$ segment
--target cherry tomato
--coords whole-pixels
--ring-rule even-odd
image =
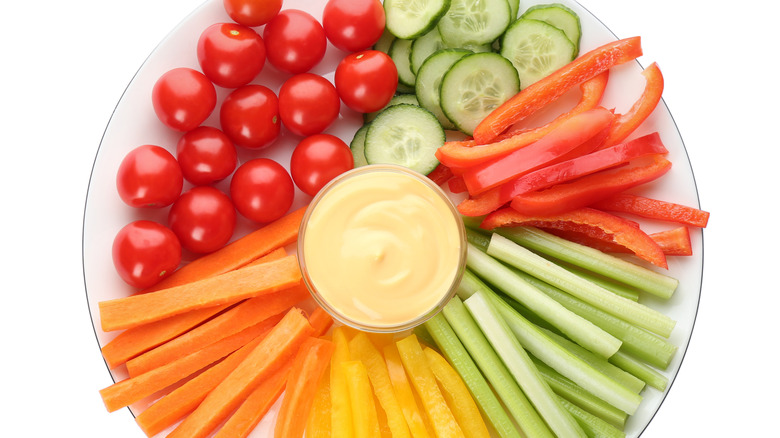
[[[208,185],[222,180],[230,175],[235,169],[237,165],[237,152],[235,147],[228,136],[218,129],[210,126],[201,126],[182,135],[177,144],[177,157],[184,179],[195,185]]]
[[[390,57],[382,52],[374,50],[368,50],[350,54],[340,61],[335,73],[335,86],[342,101],[353,110],[364,113],[374,112],[384,107],[390,100],[396,91],[398,82],[398,75],[396,66]]]
[[[337,91],[331,82],[321,76],[310,73],[303,73],[291,77],[284,82],[279,91],[279,104],[281,120],[286,128],[297,135],[306,136],[320,133],[326,129],[338,116],[340,108],[340,101]]]
[[[236,212],[231,200],[226,194],[211,186],[199,186],[191,189],[181,195],[171,208],[168,217],[168,225],[178,238],[183,248],[195,253],[209,253],[222,247],[232,238],[236,223]]]
[[[292,205],[295,196],[293,181],[285,168],[277,162],[267,158],[257,158],[246,162],[237,169],[231,180],[230,187],[230,194],[236,208],[241,215],[253,221],[263,223],[271,222],[283,216]]]
[[[265,86],[254,84],[249,84],[236,89],[227,96],[223,102],[220,111],[220,122],[223,132],[237,145],[250,149],[260,149],[269,145],[277,138],[280,131],[279,108],[278,99],[272,90]]]
[[[280,11],[282,4],[282,0],[223,0],[223,5],[227,13],[234,21],[245,26],[254,27],[263,25],[267,23]]]
[[[123,159],[117,171],[116,184],[120,198],[129,206],[140,208],[161,208],[172,204],[180,196],[183,185],[183,178],[181,168],[172,154],[162,147],[153,145],[142,145],[129,152]]]
[[[204,74],[193,69],[181,67],[173,69],[163,74],[154,85],[152,92],[152,100],[155,113],[163,124],[175,130],[185,132],[195,128],[205,121],[215,108],[217,100],[216,91],[213,84]]]
[[[350,148],[346,143],[337,137],[327,134],[318,134],[303,139],[296,147],[291,156],[290,168],[293,181],[306,194],[313,196],[326,184],[335,177],[353,168],[354,162]]]
[[[266,50],[262,37],[254,30],[249,27],[233,23],[217,23],[208,27],[202,32],[197,45],[197,56],[202,72],[216,85],[227,88],[236,88],[252,81],[260,72],[265,64]]]
[[[128,284],[136,288],[146,288],[155,284],[172,273],[178,266],[181,260],[182,253],[181,246],[175,234],[168,228],[158,223],[147,220],[139,220],[130,223],[122,228],[115,237],[112,248],[112,257],[115,268],[120,277]]]
[[[293,9],[280,11],[265,27],[263,35],[267,50],[267,59],[273,66],[282,71],[294,74],[307,72],[319,63],[323,58],[326,50],[327,40],[323,29],[319,22],[312,16],[304,11]]]
[[[352,52],[366,50],[375,44],[381,36],[385,27],[385,13],[382,3],[378,0],[328,0],[323,12],[323,27],[328,40],[336,47],[343,50]]]

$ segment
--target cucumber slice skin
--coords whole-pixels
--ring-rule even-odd
[[[386,106],[379,110],[375,112],[369,113],[364,113],[363,118],[365,123],[371,122],[376,116],[380,112],[387,108],[398,104],[405,103],[419,106],[418,97],[414,94],[400,94],[393,96]]]
[[[443,40],[448,47],[460,47],[489,45],[503,34],[511,23],[511,10],[507,0],[453,0],[446,14],[439,20],[438,27]]]
[[[576,48],[561,29],[539,20],[518,18],[508,29],[502,38],[500,54],[510,61],[516,69],[521,83],[521,87],[525,88],[575,59],[577,54]],[[540,44],[543,48],[543,53],[538,50]]]
[[[403,39],[412,39],[420,37],[436,27],[442,16],[444,16],[449,9],[451,4],[451,0],[424,0],[416,2],[418,4],[423,4],[421,8],[415,4],[415,11],[409,11],[406,5],[408,0],[384,0],[383,5],[385,10],[387,30],[398,38]]]
[[[515,68],[509,60],[497,53],[488,52],[467,55],[457,61],[443,77],[440,90],[440,103],[444,113],[455,125],[461,131],[470,135],[481,120],[497,107],[520,91],[520,81]],[[487,90],[492,90],[492,94],[485,94]],[[474,90],[474,86],[480,87]]]
[[[418,72],[415,90],[419,104],[433,113],[445,129],[457,129],[453,123],[444,113],[440,104],[440,94],[441,82],[445,73],[459,60],[472,52],[464,49],[442,49],[433,54],[423,63]]]
[[[390,47],[388,55],[395,62],[398,73],[398,79],[399,83],[413,88],[415,83],[415,75],[411,68],[411,49],[413,40],[396,38],[393,42]]]
[[[380,113],[371,123],[366,134],[365,145],[365,156],[368,164],[394,164],[404,166],[421,174],[426,175],[438,166],[439,162],[434,155],[436,150],[444,144],[445,138],[445,132],[434,115],[429,111],[421,107],[408,104],[399,104],[388,108]]]
[[[570,8],[560,3],[553,3],[530,6],[519,18],[535,19],[546,22],[562,30],[575,46],[578,53],[582,32],[580,19],[577,13]]]
[[[355,168],[367,165],[368,163],[365,157],[365,144],[366,134],[370,125],[368,124],[363,124],[356,132],[349,146],[353,156],[353,163]]]

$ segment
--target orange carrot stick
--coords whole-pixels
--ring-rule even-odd
[[[148,437],[153,437],[174,424],[195,409],[215,387],[231,373],[249,354],[261,341],[265,336],[259,336],[224,359],[172,391],[141,412],[136,418],[137,423]]]
[[[189,312],[126,330],[120,333],[112,340],[102,347],[101,351],[110,369],[114,369],[131,359],[176,337],[222,311],[230,307],[230,305],[222,305]],[[259,264],[281,259],[287,255],[285,248],[278,248],[255,260],[252,264]]]
[[[277,323],[278,318],[269,318],[269,319],[194,353],[146,373],[138,376],[120,381],[100,391],[106,408],[111,412],[130,405],[183,379],[233,352],[253,339],[266,333]]]
[[[288,438],[302,438],[305,429],[306,423],[319,383],[329,363],[335,348],[333,342],[321,338],[311,337],[303,342],[293,362],[286,390],[275,426],[275,437]]]
[[[314,332],[300,308],[293,308],[284,317],[237,368],[230,373],[177,428],[172,431],[169,438],[182,437],[192,438],[208,436],[258,385],[264,379],[277,369],[296,352],[302,342]]]
[[[309,296],[308,292],[304,285],[300,284],[289,289],[255,298],[248,299],[214,318],[174,339],[131,360],[126,363],[128,373],[131,377],[142,374],[188,354],[201,349],[212,343],[241,331],[274,315],[285,312]]]
[[[189,283],[224,273],[241,267],[277,248],[283,247],[296,241],[301,220],[305,211],[305,206],[238,239],[218,250],[198,258],[183,266],[155,285],[139,292],[142,293],[151,292]]]
[[[130,328],[197,309],[233,303],[249,298],[279,291],[300,283],[301,275],[295,255],[291,255],[279,260],[250,267],[246,267],[184,285],[145,294],[99,302],[101,322],[104,331],[109,331]]]
[[[333,324],[333,320],[331,316],[323,309],[321,307],[317,307],[309,316],[309,321],[312,326],[315,330],[315,336],[319,337],[324,335]]]
[[[230,417],[214,436],[214,438],[243,438],[249,435],[276,401],[285,389],[292,365],[292,361],[288,361],[264,380],[260,384],[247,398]]]

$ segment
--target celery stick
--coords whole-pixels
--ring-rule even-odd
[[[625,353],[619,351],[609,359],[610,362],[640,379],[650,386],[661,391],[665,390],[668,384],[668,379],[660,373],[646,364]]]
[[[676,352],[678,348],[666,340],[639,328],[621,319],[596,308],[526,273],[515,270],[517,275],[573,312],[587,319],[618,338],[623,342],[619,350],[628,353],[658,368],[664,369],[668,366]]]
[[[490,242],[490,234],[479,233],[467,228],[466,232],[468,244],[469,243],[484,252],[486,252]]]
[[[627,435],[623,431],[608,423],[602,419],[587,412],[564,399],[559,400],[564,407],[576,420],[586,432],[589,437],[608,438],[623,438]]]
[[[519,302],[539,316],[557,328],[568,337],[584,347],[605,357],[609,357],[617,351],[621,343],[618,339],[596,326],[591,322],[568,310],[560,304],[525,281],[513,272],[513,270],[487,254],[469,244],[467,259],[467,267],[490,284]]]
[[[649,307],[619,296],[566,270],[510,240],[498,234],[493,233],[487,254],[526,272],[607,312],[638,326],[668,338],[676,322],[663,314]]]
[[[477,291],[481,289],[488,289],[484,282],[480,279],[472,272],[468,269],[465,269],[463,275],[457,291],[457,295],[463,300],[467,299]]]
[[[440,312],[425,323],[425,327],[440,349],[443,355],[458,373],[468,388],[481,411],[483,416],[493,427],[500,437],[505,438],[522,437],[483,376],[446,319]]]
[[[645,382],[632,374],[609,362],[608,360],[596,355],[573,342],[550,331],[540,328],[546,335],[572,353],[577,356],[596,369],[632,391],[639,393],[645,388]]]
[[[537,327],[530,323],[505,302],[491,292],[479,292],[494,305],[498,313],[523,347],[540,360],[591,393],[630,415],[635,413],[641,401],[642,397],[599,371],[554,341]]]
[[[598,285],[607,290],[632,301],[639,301],[640,291],[633,287],[615,281],[579,267],[557,260],[556,263],[563,268],[568,270],[589,281]]]
[[[558,395],[585,410],[620,428],[624,427],[628,416],[626,413],[616,408],[587,391],[545,364],[536,358],[532,356],[533,361],[542,376],[554,392]]]
[[[504,364],[488,342],[459,297],[455,296],[445,307],[442,312],[455,333],[495,391],[509,413],[515,420],[525,435],[530,438],[542,437],[547,438],[553,438],[553,434],[526,397]]]
[[[583,430],[576,421],[562,406],[557,397],[543,379],[520,343],[513,335],[506,323],[492,303],[487,291],[478,291],[464,302],[480,328],[508,369],[536,409],[549,426],[551,430],[559,436],[565,437],[586,436]]]
[[[463,222],[466,227],[481,232],[486,232],[482,229],[480,227],[481,222],[484,220],[484,216],[473,217],[471,216],[461,216]]]
[[[679,284],[678,280],[592,248],[572,242],[533,227],[502,227],[495,232],[523,246],[573,264],[637,288],[665,299],[670,298]]]

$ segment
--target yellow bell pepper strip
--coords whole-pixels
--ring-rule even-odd
[[[441,387],[442,393],[458,423],[467,438],[489,438],[490,434],[475,402],[467,387],[458,374],[447,361],[447,360],[431,348],[426,347],[423,351],[432,372]]]
[[[661,99],[664,86],[664,81],[663,76],[657,64],[653,63],[642,72],[646,81],[646,85],[641,96],[625,114],[621,114],[616,117],[615,123],[611,126],[610,131],[603,147],[608,147],[620,143],[628,137],[652,113]]]
[[[347,361],[340,364],[340,365],[346,377],[346,384],[349,394],[352,411],[354,438],[379,438],[381,437],[375,404],[366,367],[359,361]]]
[[[335,346],[335,350],[331,358],[330,373],[331,415],[331,429],[334,437],[354,438],[352,413],[352,409],[347,386],[347,378],[341,365],[344,362],[350,361],[350,355],[347,336],[347,330],[344,326],[340,326],[333,329],[332,334],[332,339]]]
[[[428,438],[432,434],[429,434],[425,424],[425,420],[421,409],[416,401],[397,348],[395,344],[389,344],[383,348],[383,352],[389,375],[396,396],[398,400],[411,433],[416,438]]]
[[[366,333],[360,331],[349,343],[349,348],[352,359],[361,361],[365,366],[375,395],[387,419],[387,424],[394,438],[405,438],[411,436],[399,402],[395,395],[388,370],[385,361],[380,352],[371,341]]]
[[[557,99],[573,87],[600,74],[616,65],[628,62],[642,55],[641,41],[640,37],[632,37],[608,43],[580,56],[568,64],[557,70],[548,76],[527,87],[501,105],[492,112],[475,128],[473,136],[478,144],[486,144],[492,141],[509,127],[532,114],[549,103]]]
[[[304,435],[308,438],[331,438],[332,434],[331,429],[331,402],[330,379],[330,372],[328,368],[323,375],[318,384],[318,386],[307,421]]]
[[[396,343],[401,360],[413,386],[420,398],[431,422],[437,438],[449,438],[466,437],[457,423],[453,414],[446,402],[437,384],[434,376],[428,364],[420,344],[415,335],[409,335]]]

